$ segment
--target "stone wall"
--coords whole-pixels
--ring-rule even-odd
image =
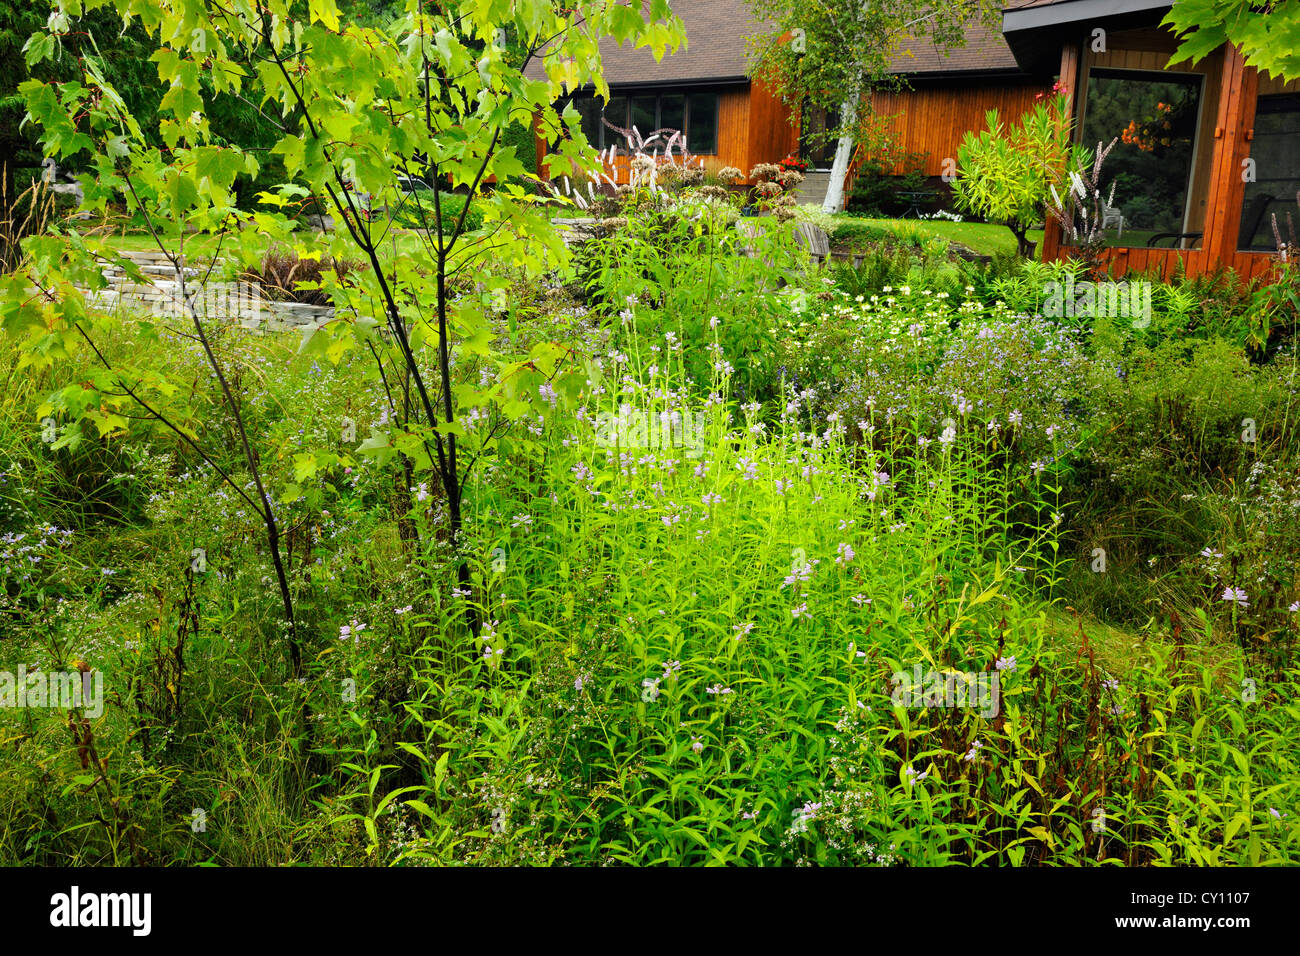
[[[290,330],[319,326],[333,319],[333,307],[274,301],[262,298],[256,285],[245,282],[201,282],[204,271],[189,267],[180,259],[186,294],[202,318],[212,321],[234,322],[251,329]],[[109,285],[107,289],[89,294],[90,299],[108,309],[142,310],[156,315],[188,318],[189,312],[181,296],[180,285],[173,262],[162,252],[122,252],[137,265],[147,282],[141,283],[130,278],[118,266],[106,266],[102,272]]]

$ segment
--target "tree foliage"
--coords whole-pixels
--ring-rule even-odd
[[[1287,80],[1300,77],[1300,0],[1269,0],[1263,3],[1252,0],[1177,0],[1162,23],[1172,28],[1182,41],[1178,50],[1169,60],[1170,64],[1189,60],[1196,62],[1227,42],[1240,46],[1246,64]]]
[[[634,6],[591,0],[454,0],[434,4],[411,0],[378,26],[346,21],[334,0],[234,0],[226,6],[182,0],[65,0],[47,28],[27,45],[33,66],[56,60],[86,16],[111,12],[147,33],[162,95],[155,111],[140,117],[114,83],[105,56],[83,50],[69,79],[32,78],[19,85],[44,152],[59,158],[89,155],[85,207],[96,211],[116,201],[142,217],[174,266],[189,332],[202,345],[243,451],[247,476],[221,475],[262,518],[284,606],[293,670],[299,672],[303,636],[295,631],[292,597],[282,566],[277,503],[305,497],[361,454],[397,468],[408,489],[422,478],[445,498],[446,539],[467,591],[470,572],[460,551],[464,477],[483,457],[517,448],[510,425],[527,414],[542,385],[564,402],[576,402],[592,371],[573,367],[567,348],[544,342],[522,359],[497,349],[492,315],[516,277],[562,266],[568,254],[535,196],[516,182],[526,174],[516,147],[501,145],[512,127],[567,129],[557,160],[568,170],[596,170],[599,164],[571,106],[560,115],[553,105],[565,92],[589,83],[607,95],[597,44],[603,36],[649,48],[658,56],[681,41],[681,26],[665,0]],[[179,257],[193,231],[219,236],[226,252],[249,266],[268,240],[306,257],[362,260],[367,268],[345,275],[324,271],[322,286],[339,309],[335,321],[305,337],[302,349],[336,363],[353,353],[371,358],[390,402],[386,420],[353,448],[324,447],[295,454],[292,480],[273,488],[242,424],[238,399]],[[0,280],[0,326],[21,338],[24,365],[48,367],[86,346],[102,359],[101,375],[51,396],[44,410],[61,422],[65,444],[84,434],[113,435],[130,428],[130,409],[166,423],[202,456],[202,427],[185,405],[186,388],[155,373],[105,360],[94,344],[101,317],[81,289],[105,287],[99,266],[111,260],[142,282],[138,269],[99,240],[60,233],[28,239],[25,272]],[[374,209],[401,209],[405,195],[397,180],[422,173],[468,195],[449,228],[435,189],[432,214],[406,232]],[[270,144],[265,150],[219,132],[213,104],[234,101],[252,113]],[[235,198],[240,183],[257,177],[272,156],[292,180],[260,193],[261,210],[240,210]],[[295,213],[308,200],[327,210],[342,228],[306,239],[293,231]],[[140,320],[142,336],[157,338],[164,324],[151,316]],[[482,213],[481,226],[471,229],[470,208]],[[478,377],[453,376],[453,369],[477,369]],[[538,60],[540,77],[525,71]]]
[[[1042,220],[1052,187],[1062,181],[1070,171],[1087,168],[1087,149],[1071,146],[1070,123],[1067,118],[1067,94],[1060,93],[1050,100],[1038,103],[1017,124],[1005,125],[996,109],[987,113],[985,130],[968,132],[958,150],[958,178],[953,184],[953,193],[957,206],[989,220],[1005,224],[1016,237],[1019,255],[1031,256],[1034,248],[1025,235],[1033,224]]]

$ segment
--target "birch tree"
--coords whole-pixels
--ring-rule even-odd
[[[842,208],[844,181],[857,144],[875,141],[870,93],[903,88],[904,80],[890,71],[892,58],[918,43],[932,43],[943,51],[964,45],[968,28],[979,22],[999,30],[998,0],[959,0],[953,3],[936,3],[925,0],[864,0],[858,3],[827,0],[749,0],[754,19],[766,27],[751,40],[752,77],[770,88],[790,107],[793,117],[806,110],[825,110],[836,114],[838,123],[824,133],[838,142],[822,210],[833,213]]]

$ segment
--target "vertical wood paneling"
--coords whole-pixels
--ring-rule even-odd
[[[1263,253],[1235,252],[1223,258],[1216,258],[1202,249],[1182,250],[1115,247],[1103,250],[1102,258],[1107,271],[1115,280],[1130,274],[1135,275],[1147,269],[1158,269],[1167,281],[1176,273],[1180,259],[1187,274],[1192,277],[1215,272],[1222,268],[1234,269],[1243,279],[1257,278],[1270,280],[1280,264],[1271,255]]]
[[[957,147],[968,132],[983,130],[987,111],[996,108],[1004,121],[1015,121],[1034,106],[1036,97],[1048,88],[1037,85],[964,86],[956,82],[951,86],[923,88],[899,93],[874,93],[871,98],[872,114],[877,117],[877,127],[902,152],[927,153],[923,170],[928,177],[942,175],[944,159],[956,157]],[[896,174],[903,172],[901,164],[892,171]]]
[[[1206,234],[1199,249],[1111,248],[1103,251],[1103,260],[1109,273],[1116,278],[1148,271],[1169,280],[1181,266],[1189,276],[1199,276],[1229,267],[1245,278],[1270,278],[1279,264],[1271,255],[1236,251],[1244,190],[1240,164],[1250,154],[1246,131],[1252,127],[1258,93],[1300,90],[1300,80],[1285,84],[1273,78],[1260,78],[1255,70],[1245,67],[1239,49],[1224,47],[1194,65],[1183,63],[1168,68],[1164,63],[1178,42],[1165,31],[1149,30],[1110,34],[1104,55],[1085,51],[1078,60],[1081,72],[1093,65],[1124,69],[1167,69],[1171,71],[1200,73],[1205,76],[1197,153],[1191,186],[1189,228]],[[1043,249],[1045,259],[1060,256],[1059,232],[1049,223]],[[1068,47],[1062,55],[1062,77],[1066,76],[1072,60]]]
[[[748,106],[747,140],[743,157],[738,161],[731,163],[748,175],[750,168],[759,163],[775,163],[798,151],[798,129],[791,121],[790,112],[784,103],[761,83],[752,82],[749,89]]]
[[[1271,95],[1285,93],[1300,93],[1300,79],[1284,82],[1282,78],[1269,75],[1265,76],[1261,75],[1259,79],[1258,95]]]
[[[715,154],[700,156],[707,168],[714,170],[727,166],[735,166],[747,173],[750,113],[751,109],[749,88],[722,91],[719,96],[717,150]]]

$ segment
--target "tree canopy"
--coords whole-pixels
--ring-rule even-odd
[[[1240,46],[1247,65],[1288,80],[1300,77],[1300,0],[1272,0],[1262,3],[1249,0],[1177,0],[1162,23],[1174,29],[1183,41],[1169,64],[1191,59],[1194,63],[1227,42]]]

